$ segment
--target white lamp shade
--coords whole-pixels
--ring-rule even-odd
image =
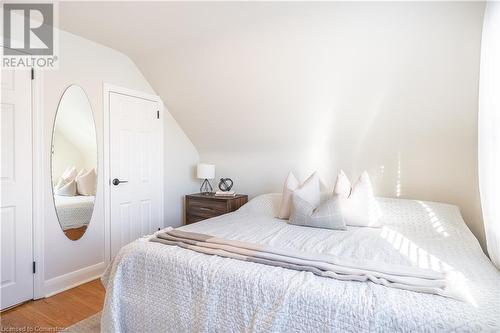
[[[197,167],[197,178],[200,179],[214,179],[215,177],[215,165],[210,164],[200,163]]]

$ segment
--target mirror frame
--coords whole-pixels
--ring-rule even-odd
[[[94,113],[91,101],[85,89],[80,85],[72,83],[65,88],[59,98],[53,120],[52,127],[50,153],[50,183],[52,198],[52,202],[56,217],[59,228],[66,238],[71,241],[76,241],[82,239],[87,233],[89,227],[93,219],[95,210],[95,204],[97,200],[99,177],[99,147],[97,134],[97,130]],[[62,100],[66,93],[71,87],[77,87],[81,89],[88,103],[95,135],[96,158],[96,165],[95,169],[96,175],[96,193],[94,197],[92,212],[89,221],[85,230],[78,238],[70,238],[63,229],[61,225],[55,200],[55,196],[53,180],[53,166],[54,144],[54,140],[57,118]]]

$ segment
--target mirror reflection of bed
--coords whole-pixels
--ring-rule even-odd
[[[91,218],[93,209],[95,196],[84,196],[80,195],[70,196],[63,196],[55,195],[54,198],[59,222],[63,231],[68,238],[72,240],[76,240],[82,237],[86,230]]]
[[[72,85],[66,89],[59,103],[54,128],[52,142],[52,178],[54,202],[59,223],[64,234],[71,240],[79,240],[85,233],[91,220],[94,207],[97,179],[97,144],[92,109],[84,91],[80,86]]]

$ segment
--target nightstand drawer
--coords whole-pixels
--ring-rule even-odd
[[[227,203],[224,201],[207,200],[203,200],[189,199],[188,202],[188,209],[191,213],[196,214],[200,213],[205,215],[210,213],[214,214],[227,212]]]
[[[221,215],[227,213],[227,211],[220,211],[209,209],[198,208],[196,209],[189,209],[187,214],[189,218],[191,216],[197,217],[201,217],[205,219]]]
[[[216,217],[214,216],[201,216],[190,214],[189,213],[186,217],[187,224],[192,223],[198,222],[209,218]]]
[[[228,197],[218,197],[211,194],[207,195],[201,194],[186,195],[185,209],[186,207],[186,224],[197,222],[231,212],[236,210],[247,202],[248,198],[246,195],[239,195]]]

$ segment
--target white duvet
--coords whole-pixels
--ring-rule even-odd
[[[55,204],[59,221],[63,230],[77,228],[88,225],[91,219],[94,205],[95,196],[84,196],[80,195],[74,196],[68,196],[54,195]]]
[[[384,228],[349,228],[346,232],[289,225],[284,221],[275,218],[280,195],[264,195],[253,200],[236,212],[180,228],[185,230],[209,234],[219,237],[305,251],[344,256],[349,258],[377,260],[384,263],[405,264],[448,272],[453,271],[466,279],[463,291],[469,300],[465,302],[439,296],[390,288],[367,282],[343,281],[315,276],[311,273],[295,271],[198,253],[177,247],[148,242],[146,238],[135,241],[122,249],[102,278],[107,290],[101,325],[104,332],[342,332],[416,332],[457,331],[470,332],[500,331],[500,272],[496,270],[483,253],[477,241],[465,225],[457,207],[443,204],[397,199],[379,199],[383,214]]]

